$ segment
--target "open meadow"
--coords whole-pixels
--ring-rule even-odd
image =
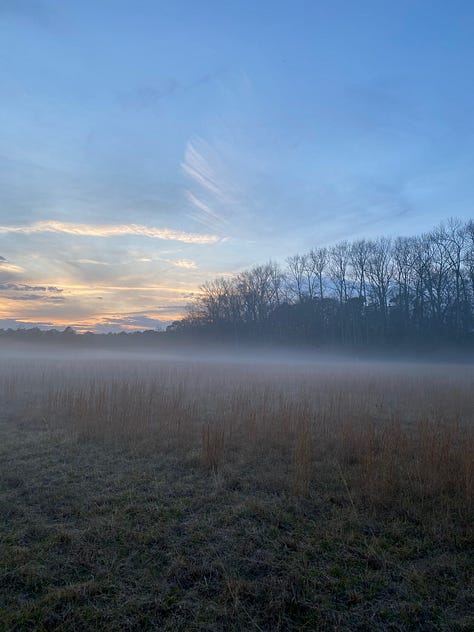
[[[472,365],[349,360],[236,356],[233,361],[223,356],[161,357],[152,354],[15,352],[2,349],[0,372],[0,630],[474,630],[474,373]]]

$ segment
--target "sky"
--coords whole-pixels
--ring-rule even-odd
[[[346,239],[417,234],[450,217],[471,218],[474,187],[474,5],[473,1],[403,0],[238,0],[0,0],[0,327],[66,327],[99,332],[159,328],[180,317],[205,281],[267,262]]]

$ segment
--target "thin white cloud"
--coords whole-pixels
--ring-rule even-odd
[[[0,260],[1,272],[21,273],[25,271],[21,266],[15,265],[7,262],[1,261]]]
[[[204,154],[204,149],[210,154],[210,150],[206,144],[202,150],[198,149],[197,144],[204,145],[204,141],[200,140],[196,141],[188,141],[185,152],[185,159],[182,165],[183,171],[193,179],[197,183],[213,194],[220,198],[224,197],[224,192],[220,185],[219,179],[215,170],[212,166],[210,161]]]
[[[183,259],[178,259],[180,260],[170,260],[170,263],[175,266],[178,267],[186,269],[193,269],[197,268],[197,265],[195,261]]]
[[[140,257],[135,261],[142,263],[149,263],[164,262],[173,265],[173,266],[188,269],[196,269],[197,265],[195,261],[186,259],[172,259],[160,257],[150,258],[152,257]]]
[[[203,139],[199,137],[195,137],[186,144],[184,160],[181,164],[182,170],[190,179],[191,191],[188,187],[184,193],[195,211],[188,216],[216,231],[221,231],[229,226],[227,217],[234,203],[236,194],[232,176],[225,167],[225,161],[222,155]]]
[[[186,196],[191,203],[200,211],[191,215],[193,219],[195,219],[201,223],[213,228],[217,226],[223,226],[228,224],[227,220],[221,215],[212,210],[206,203],[195,195],[190,191],[186,189]]]
[[[76,259],[76,263],[82,264],[86,264],[104,266],[109,266],[113,265],[113,264],[109,262],[86,258]]]
[[[80,236],[99,237],[113,237],[127,235],[136,235],[156,239],[177,241],[194,244],[206,244],[217,243],[221,238],[215,235],[191,233],[165,228],[159,228],[136,224],[121,224],[117,225],[107,224],[87,224],[47,220],[25,225],[0,225],[0,233],[14,233],[27,234],[49,232]]]

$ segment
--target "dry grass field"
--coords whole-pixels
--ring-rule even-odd
[[[88,356],[2,354],[0,373],[0,630],[474,630],[474,371],[471,365],[332,361],[227,361],[217,358],[187,360],[128,355]]]

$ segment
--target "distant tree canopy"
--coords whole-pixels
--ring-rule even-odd
[[[202,285],[200,294],[189,307],[187,316],[168,327],[169,332],[184,332],[196,336],[204,332],[220,338],[281,340],[287,342],[303,342],[362,345],[417,341],[474,341],[474,222],[451,219],[421,236],[342,241],[329,248],[314,248],[310,252],[289,257],[284,268],[272,262],[254,267],[231,278],[218,278]]]

